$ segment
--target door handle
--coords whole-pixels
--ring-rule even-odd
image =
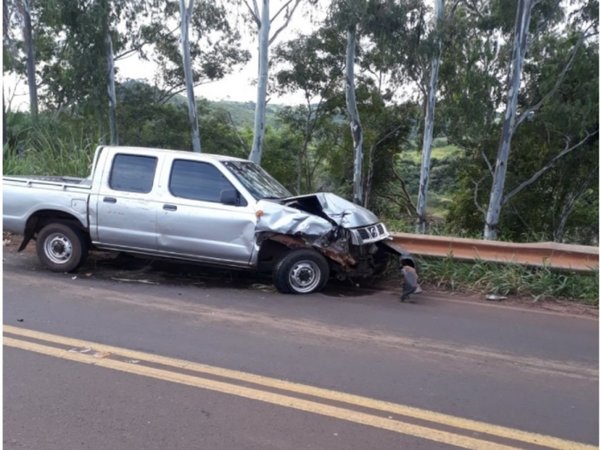
[[[169,211],[175,211],[177,210],[177,206],[176,205],[168,204],[164,204],[163,207],[164,210]]]
[[[113,203],[113,204],[117,202],[117,199],[113,197],[104,197],[103,200],[104,202],[109,203]]]

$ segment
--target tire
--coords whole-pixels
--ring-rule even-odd
[[[62,223],[50,223],[43,228],[38,234],[36,242],[37,253],[39,259],[46,267],[55,272],[71,272],[78,268],[85,260],[87,256],[88,246],[84,234],[78,229],[72,226]]]
[[[329,277],[329,266],[326,260],[321,254],[309,249],[301,249],[288,252],[278,261],[273,272],[273,279],[275,287],[282,293],[303,294],[308,294],[316,292],[322,289],[327,282]]]

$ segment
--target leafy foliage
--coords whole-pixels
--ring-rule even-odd
[[[432,232],[477,237],[481,234],[491,183],[490,170],[498,145],[517,0],[447,1],[443,26],[439,35],[432,34],[431,5],[423,0],[338,0],[312,32],[295,37],[272,48],[271,93],[302,93],[304,104],[292,107],[269,104],[262,164],[293,192],[330,191],[349,197],[352,193],[353,155],[344,97],[345,32],[354,23],[360,38],[356,56],[356,97],[364,134],[364,186],[369,207],[397,229],[412,231],[419,173],[419,145],[423,124],[423,97],[434,39],[440,37],[444,49],[440,72],[428,215],[433,223]],[[37,126],[26,113],[6,111],[5,122],[4,173],[43,173],[86,175],[91,149],[107,140],[107,120],[105,36],[110,34],[117,59],[134,53],[155,63],[158,72],[154,84],[117,78],[117,120],[122,145],[191,149],[185,101],[176,93],[183,88],[177,25],[179,13],[177,1],[140,2],[129,0],[49,0],[35,3],[32,16],[40,97],[42,106]],[[541,0],[533,10],[529,45],[519,96],[519,113],[541,102],[520,125],[513,140],[505,193],[507,200],[499,222],[500,239],[517,241],[550,240],[596,245],[598,241],[598,93],[597,0],[578,0],[570,3]],[[228,1],[196,1],[192,39],[195,83],[222,77],[248,60],[236,14],[228,9]],[[251,144],[255,104],[249,103],[198,101],[198,113],[205,152],[247,157]],[[25,74],[20,0],[4,1],[5,23],[3,40],[5,73]]]

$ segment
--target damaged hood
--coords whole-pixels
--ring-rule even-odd
[[[319,215],[323,215],[332,220],[337,224],[345,228],[355,228],[374,224],[379,222],[378,217],[367,209],[342,198],[332,193],[317,193],[289,198],[284,200],[284,204],[303,210],[308,210],[314,214]]]
[[[333,230],[337,226],[348,228],[362,227],[379,222],[377,216],[365,208],[348,201],[332,193],[318,193],[288,198],[279,201],[261,200],[257,203],[258,218],[256,228],[258,232],[267,231],[292,235],[299,234],[313,236],[322,236]]]
[[[335,228],[332,223],[322,217],[268,200],[260,200],[257,204],[257,217],[256,232],[262,232],[269,231],[283,234],[294,235],[323,236]]]

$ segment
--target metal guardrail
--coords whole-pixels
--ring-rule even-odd
[[[479,260],[506,263],[513,263],[536,266],[546,266],[558,269],[567,269],[579,271],[597,271],[599,266],[599,251],[598,247],[578,245],[560,244],[551,242],[527,244],[459,238],[402,233],[392,233],[393,243],[416,255],[442,257],[452,256],[457,259],[468,260]]]

